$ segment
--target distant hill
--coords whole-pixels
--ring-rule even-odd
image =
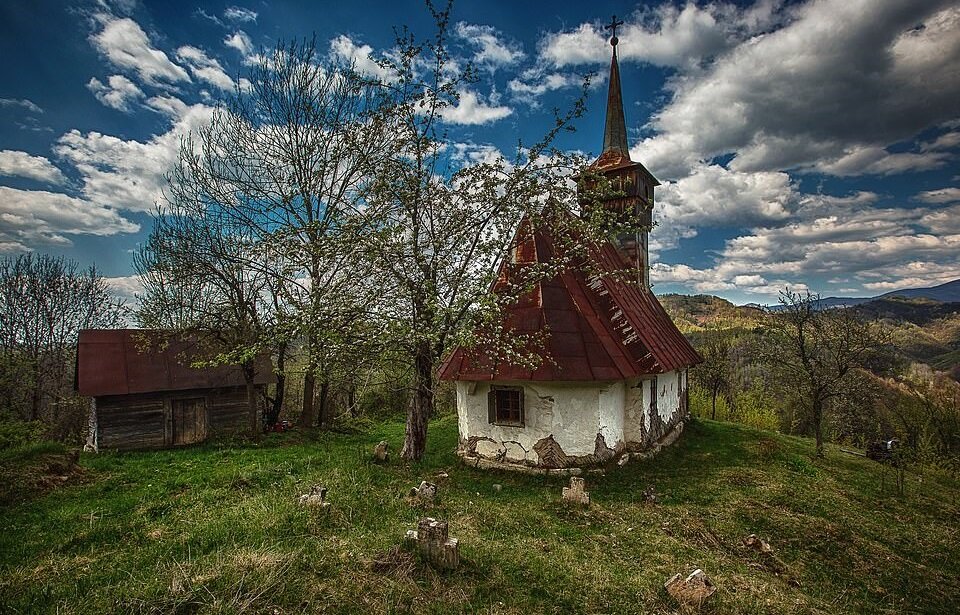
[[[879,299],[895,297],[918,298],[930,299],[946,303],[960,302],[960,279],[932,287],[895,290],[873,297],[827,297],[819,299],[822,308],[844,307],[858,305]],[[776,304],[767,306],[771,311],[779,311],[783,307]]]
[[[661,303],[681,331],[686,334],[707,329],[753,328],[762,322],[764,315],[763,307],[755,305],[737,306],[722,298],[710,295],[692,295],[666,294],[659,297]]]

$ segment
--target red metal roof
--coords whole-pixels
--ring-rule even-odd
[[[241,369],[236,366],[222,366],[198,369],[189,366],[197,358],[199,351],[195,339],[170,339],[160,332],[148,330],[118,329],[114,330],[84,330],[79,333],[77,361],[77,390],[82,395],[92,397],[177,390],[214,388],[245,385],[245,380]],[[258,357],[255,384],[267,384],[275,381],[269,356]]]
[[[624,281],[613,273],[628,270],[631,266],[614,245],[606,243],[591,251],[591,278],[579,267],[571,267],[553,278],[539,282],[532,291],[505,311],[506,329],[517,334],[547,332],[546,347],[538,350],[544,358],[539,367],[534,370],[507,364],[488,350],[456,348],[440,366],[440,379],[450,380],[610,381],[669,371],[698,364],[703,360],[676,327],[651,291],[637,284]],[[518,240],[515,262],[550,262],[554,253],[554,242],[548,230],[542,228],[533,232],[533,240]],[[510,265],[502,262],[494,293],[507,278]]]

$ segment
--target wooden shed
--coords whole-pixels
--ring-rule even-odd
[[[186,445],[203,441],[212,436],[245,431],[259,425],[260,416],[252,416],[247,400],[246,382],[242,370],[235,366],[196,368],[190,366],[200,354],[196,342],[189,339],[171,339],[160,331],[129,330],[83,330],[79,336],[77,359],[77,389],[80,395],[92,397],[88,446],[95,449],[151,449]],[[254,381],[258,400],[263,399],[266,386],[275,381],[269,357],[263,356],[258,361]]]

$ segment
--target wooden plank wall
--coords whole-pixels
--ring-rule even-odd
[[[97,398],[98,434],[100,447],[108,449],[152,449],[170,446],[172,442],[171,400],[203,397],[206,401],[208,436],[224,435],[249,429],[249,420],[245,386],[220,389],[205,389],[103,397]]]

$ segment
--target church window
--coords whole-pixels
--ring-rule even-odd
[[[522,387],[508,386],[493,386],[488,394],[488,419],[490,423],[514,426],[524,426],[524,393]]]

